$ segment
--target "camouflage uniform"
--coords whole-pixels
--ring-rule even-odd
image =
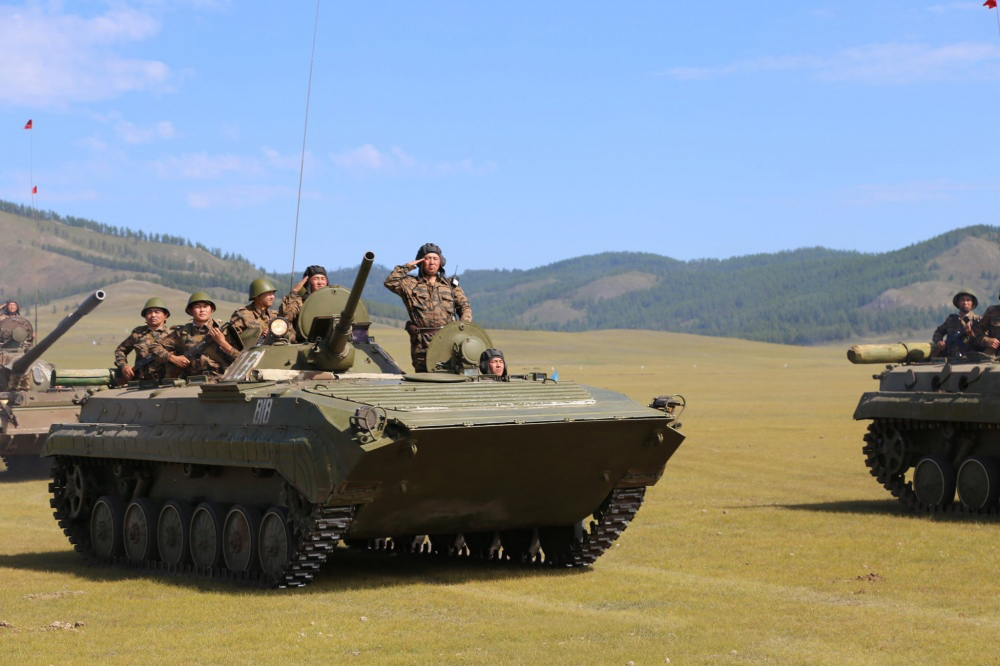
[[[27,349],[33,346],[34,340],[34,335],[33,328],[29,320],[22,316],[15,314],[13,315],[5,313],[0,319],[0,348],[9,349]],[[22,342],[18,343],[13,337],[14,328],[22,328],[26,330],[26,337]]]
[[[153,347],[168,331],[166,324],[160,330],[152,330],[147,324],[136,327],[119,345],[115,351],[115,365],[120,371],[128,365],[127,356],[129,352],[135,350],[135,365],[143,359],[153,354]],[[161,357],[156,358],[143,369],[140,378],[160,381],[165,378],[167,369],[166,364]]]
[[[233,312],[230,321],[230,340],[242,340],[241,334],[248,329],[255,329],[258,338],[268,332],[271,321],[278,317],[278,313],[267,308],[260,310],[254,309],[251,303]],[[237,348],[252,346],[255,342],[249,342],[245,344],[233,344]]]
[[[168,370],[168,376],[186,377],[195,375],[220,376],[239,354],[239,349],[234,349],[234,355],[226,355],[214,341],[208,344],[197,358],[192,359],[191,365],[186,368],[181,368],[169,362],[169,354],[183,355],[200,344],[208,335],[208,325],[196,326],[192,321],[174,328],[151,347],[151,352],[164,361]],[[218,326],[220,322],[213,320],[214,324]]]
[[[976,323],[981,317],[973,312],[969,312],[966,316],[957,313],[949,315],[945,321],[935,331],[932,337],[932,348],[941,340],[947,342],[942,356],[952,356],[964,353],[978,348],[974,338],[965,334],[965,322],[972,324],[974,332]]]
[[[405,264],[395,267],[383,283],[389,290],[401,296],[411,319],[407,326],[411,341],[411,359],[416,372],[426,372],[426,353],[431,339],[437,331],[454,319],[456,315],[463,321],[472,321],[472,313],[471,306],[461,287],[450,278],[439,275],[434,283],[422,276],[415,277],[408,274],[412,267]]]

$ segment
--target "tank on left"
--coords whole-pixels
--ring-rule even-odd
[[[0,322],[0,456],[7,470],[0,473],[0,479],[41,478],[50,476],[51,461],[39,455],[51,426],[57,423],[78,422],[82,398],[95,389],[109,386],[112,382],[111,369],[56,371],[56,366],[41,359],[42,355],[83,317],[95,309],[105,298],[105,291],[99,290],[90,295],[78,308],[67,316],[47,335],[33,346],[25,349],[21,346],[27,332],[15,317]]]

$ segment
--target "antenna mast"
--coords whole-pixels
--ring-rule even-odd
[[[297,241],[301,203],[301,197],[303,177],[310,102],[311,96],[311,86],[313,71],[320,5],[320,0],[316,1],[316,13],[308,82],[307,91],[306,108],[300,166],[295,222],[295,227],[293,245],[293,254],[290,275],[290,289],[295,284],[295,266],[297,250]]]

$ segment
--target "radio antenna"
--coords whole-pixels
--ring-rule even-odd
[[[320,0],[316,1],[316,12],[308,81],[305,117],[298,188],[293,246],[293,254],[290,275],[290,289],[294,285],[296,256],[297,252],[297,241],[301,203],[301,198],[307,135],[312,81],[320,6]]]

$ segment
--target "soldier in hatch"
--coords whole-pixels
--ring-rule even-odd
[[[411,358],[415,372],[426,372],[426,355],[429,344],[434,334],[451,321],[457,318],[463,321],[472,321],[472,310],[464,292],[455,279],[446,277],[444,270],[445,260],[440,247],[432,243],[427,243],[419,248],[415,260],[395,267],[383,283],[389,290],[401,296],[410,318],[406,325],[411,341]],[[420,267],[416,277],[407,274],[415,267]]]
[[[230,320],[231,341],[243,341],[238,345],[241,349],[253,346],[260,337],[267,334],[271,322],[280,315],[270,308],[275,299],[276,287],[266,278],[258,278],[253,281],[249,287],[248,294],[250,301],[247,305],[234,311]]]
[[[953,298],[953,303],[960,312],[948,316],[946,320],[936,329],[932,337],[932,355],[948,357],[963,354],[975,348],[973,326],[980,317],[973,312],[978,303],[976,296],[969,291],[959,291]]]
[[[240,354],[240,350],[229,341],[218,321],[211,318],[217,307],[206,292],[199,292],[192,293],[185,311],[192,316],[192,321],[173,329],[152,346],[152,352],[159,358],[168,363],[168,377],[186,377],[196,375],[205,375],[212,379],[222,375],[225,370]]]
[[[484,375],[493,375],[499,377],[501,381],[509,381],[509,377],[504,356],[501,350],[492,348],[486,350],[480,355],[479,366],[480,372]]]
[[[115,364],[124,383],[135,378],[160,381],[166,377],[166,364],[164,360],[155,356],[152,352],[153,345],[168,332],[166,321],[170,313],[163,300],[157,297],[152,297],[145,304],[141,312],[147,324],[135,328],[119,345],[115,351]],[[127,356],[130,351],[135,351],[135,366],[128,365]],[[135,371],[138,365],[139,371]]]
[[[4,304],[0,317],[0,346],[7,349],[14,349],[18,348],[27,349],[33,346],[34,338],[33,326],[28,319],[20,314],[19,306],[16,301],[11,300]]]
[[[305,269],[302,279],[292,287],[291,291],[283,299],[278,315],[288,321],[291,329],[295,331],[295,324],[305,300],[314,292],[328,286],[328,277],[325,268],[319,265],[311,265]]]

